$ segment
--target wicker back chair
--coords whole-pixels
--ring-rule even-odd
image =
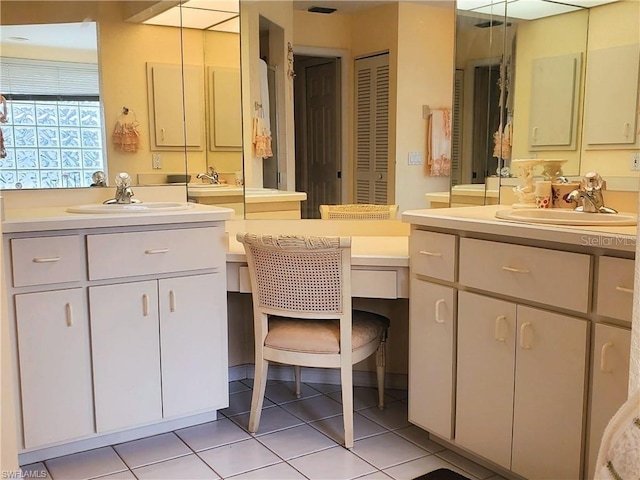
[[[321,219],[396,219],[398,209],[398,205],[385,205],[363,204],[347,204],[345,205],[320,205],[320,209]]]
[[[258,430],[263,402],[269,362],[276,362],[295,366],[296,396],[300,395],[300,366],[313,367],[339,368],[341,372],[342,396],[346,448],[353,448],[353,396],[352,365],[377,352],[377,366],[379,397],[379,408],[383,407],[385,357],[384,351],[389,319],[380,315],[362,311],[352,311],[351,292],[351,239],[343,237],[317,237],[286,235],[264,235],[238,232],[237,238],[245,247],[252,288],[255,336],[255,377],[248,431],[254,433]]]

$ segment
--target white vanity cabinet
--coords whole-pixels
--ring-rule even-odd
[[[10,316],[14,318],[16,383],[21,386],[17,404],[23,439],[22,450],[31,451],[106,434],[116,434],[138,427],[152,427],[162,432],[162,423],[179,421],[186,426],[189,417],[211,412],[228,406],[228,377],[226,282],[226,236],[222,222],[193,222],[70,229],[63,236],[45,231],[35,233],[23,232],[5,234],[5,253],[11,256],[7,272]]]
[[[633,264],[632,251],[622,244],[606,243],[599,231],[597,240],[613,248],[592,249],[584,229],[569,234],[494,220],[493,215],[498,206],[478,207],[477,221],[471,208],[405,212],[402,219],[412,222],[410,242],[409,420],[448,443],[487,461],[488,465],[527,479],[593,478],[592,468],[604,427],[626,397],[629,362],[629,329],[616,324],[630,319]]]
[[[94,430],[92,385],[89,329],[84,292],[80,287],[61,290],[14,295],[19,356],[20,391],[22,400],[24,447],[28,448],[81,437],[91,434]]]

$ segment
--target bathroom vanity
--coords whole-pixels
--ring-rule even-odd
[[[526,478],[592,478],[601,435],[609,419],[627,398],[636,227],[570,227],[509,222],[494,218],[503,205],[467,208],[407,211],[402,220],[411,223],[410,251],[409,420],[434,435],[488,463]]]
[[[15,368],[16,404],[21,454],[43,459],[49,454],[36,452],[48,448],[56,454],[78,451],[77,441],[94,446],[157,433],[216,418],[216,410],[228,406],[228,378],[226,283],[226,238],[224,222],[233,212],[223,208],[191,205],[186,210],[120,214],[73,214],[62,208],[9,211],[3,227],[7,297]]]

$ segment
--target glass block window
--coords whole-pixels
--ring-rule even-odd
[[[26,59],[22,65],[18,59],[1,58],[2,66],[1,91],[7,100],[7,122],[0,125],[4,138],[6,157],[0,159],[0,189],[39,188],[70,188],[91,186],[91,175],[98,170],[105,170],[105,163],[101,107],[98,92],[97,65],[71,64],[69,69],[65,70],[65,62],[40,62]],[[74,87],[75,81],[68,81],[68,73],[79,74],[81,85]],[[27,71],[30,78],[47,80],[17,83],[18,79],[25,80]]]

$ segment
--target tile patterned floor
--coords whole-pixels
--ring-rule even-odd
[[[230,406],[220,412],[216,421],[138,440],[61,457],[21,467],[26,476],[59,480],[106,479],[175,480],[223,479],[258,479],[262,480],[313,479],[345,480],[350,479],[411,479],[433,470],[444,467],[458,472],[473,480],[502,480],[499,476],[430,440],[425,432],[409,423],[407,419],[407,396],[405,391],[387,390],[385,410],[376,408],[377,398],[375,388],[354,387],[354,418],[355,444],[351,451],[340,446],[343,437],[340,386],[304,383],[301,399],[295,399],[293,382],[269,382],[259,431],[255,436],[247,433],[252,380],[230,382]]]

